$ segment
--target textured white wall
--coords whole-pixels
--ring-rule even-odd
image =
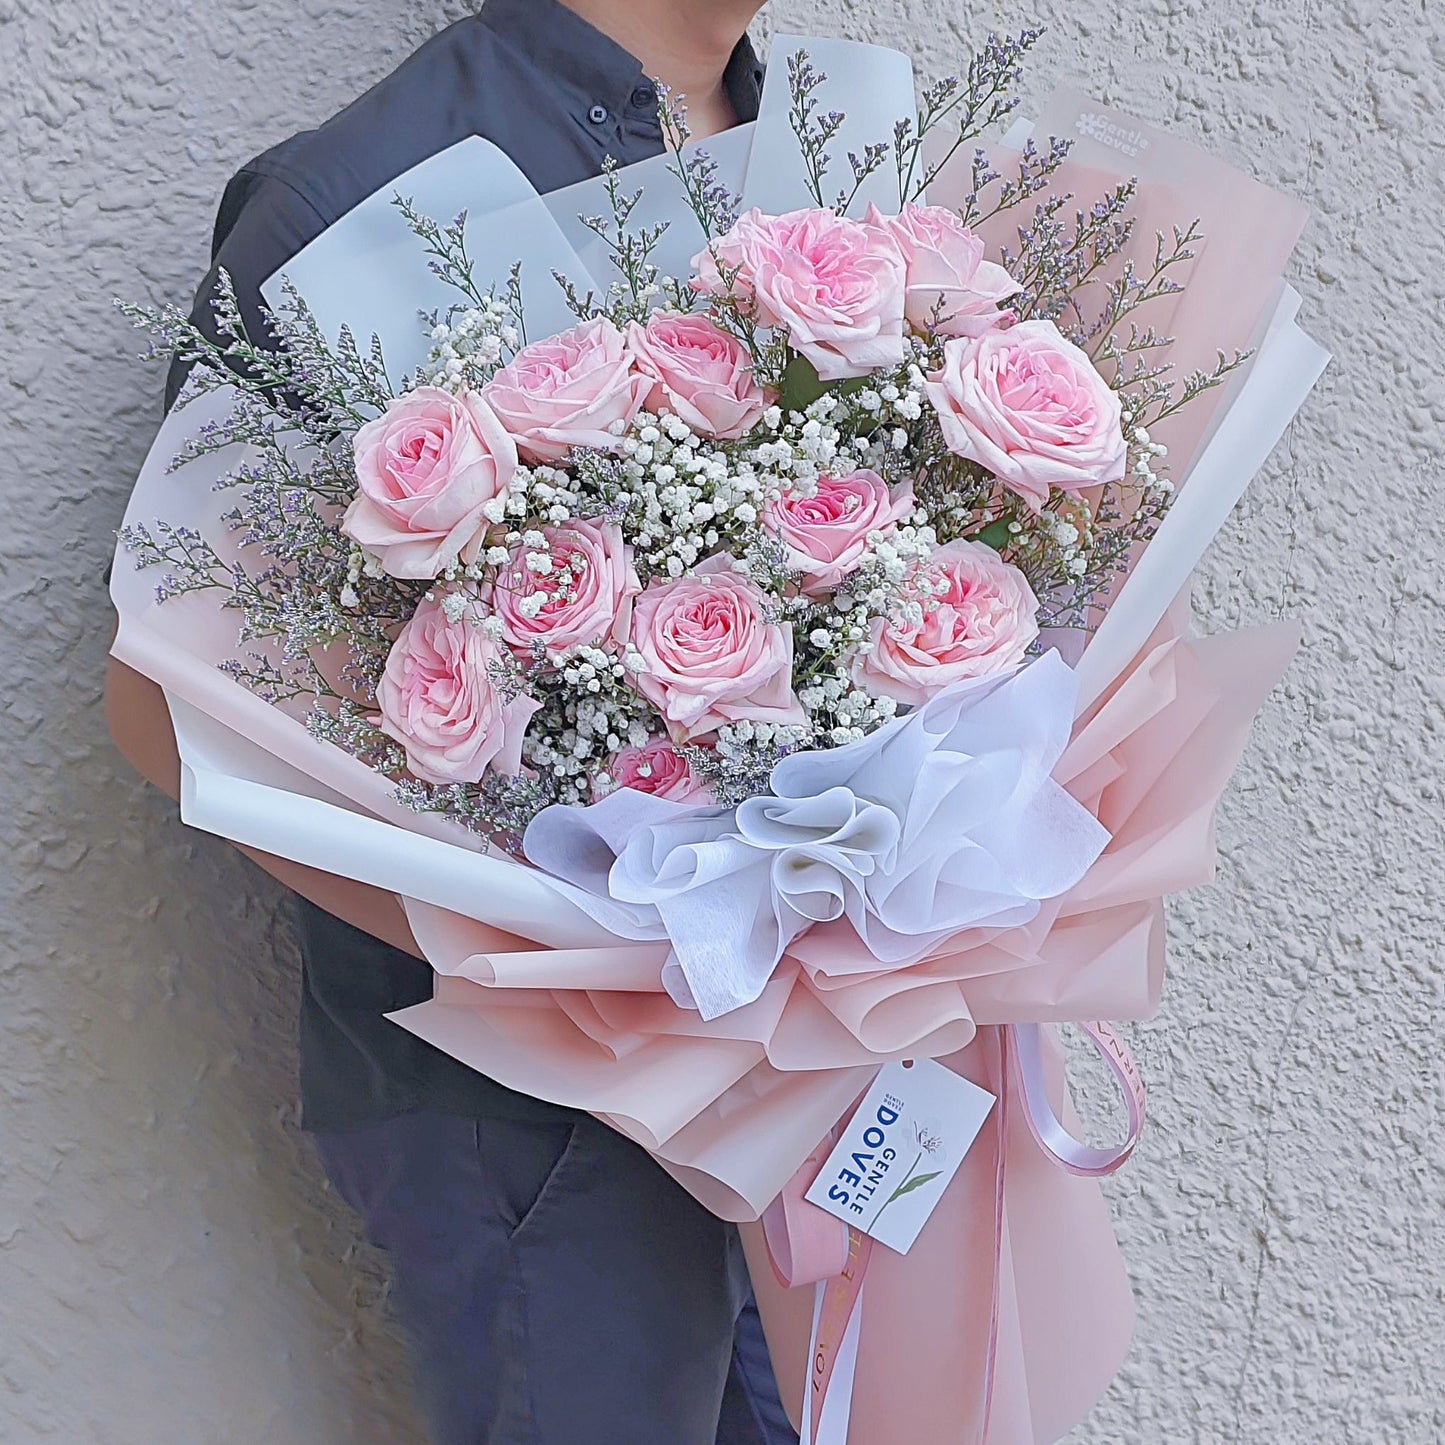
[[[1174,909],[1174,970],[1163,1020],[1137,1033],[1155,1104],[1149,1141],[1112,1193],[1142,1307],[1138,1343],[1119,1382],[1076,1442],[1437,1442],[1445,1439],[1445,1186],[1442,1182],[1442,677],[1441,348],[1445,27],[1437,0],[1125,0],[1106,6],[904,0],[775,0],[771,23],[911,46],[936,74],[986,29],[1049,21],[1034,80],[1072,82],[1180,130],[1309,201],[1316,214],[1295,266],[1311,325],[1340,358],[1287,443],[1211,552],[1195,593],[1204,628],[1295,613],[1306,618],[1307,650],[1264,716],[1221,823],[1221,880]],[[190,834],[122,766],[105,739],[98,693],[110,618],[99,579],[112,527],[155,424],[160,377],[128,361],[134,340],[108,306],[112,294],[180,300],[203,267],[213,203],[231,169],[265,144],[333,112],[461,7],[433,0],[0,0],[0,427],[0,664],[0,818],[0,1440],[111,1445],[393,1445],[416,1440],[400,1350],[381,1309],[384,1275],[326,1194],[293,1120],[295,955],[270,884],[218,841]]]

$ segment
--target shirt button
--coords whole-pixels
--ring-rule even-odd
[[[592,106],[588,113],[588,118],[591,123],[599,126],[605,124],[608,119],[608,112],[606,108],[599,104]]]
[[[655,106],[657,99],[656,91],[649,85],[638,85],[631,94],[631,104],[638,109],[645,109]]]

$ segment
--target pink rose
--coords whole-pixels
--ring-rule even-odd
[[[741,436],[757,424],[768,401],[753,377],[751,358],[746,347],[703,315],[654,312],[644,325],[630,323],[626,339],[640,373],[652,383],[642,405],[651,412],[672,411],[696,433],[704,436],[733,439]]]
[[[1068,341],[1051,321],[1029,321],[973,339],[952,339],[945,343],[943,367],[926,379],[925,390],[938,415],[945,442],[950,450],[987,468],[1037,512],[1042,511],[1052,485],[1071,492],[1123,479],[1128,451],[1121,427],[1121,402],[1082,350]]]
[[[999,310],[999,303],[1018,293],[1020,287],[1001,265],[984,260],[985,242],[947,208],[909,204],[896,217],[886,217],[870,206],[868,223],[887,229],[898,246],[906,268],[905,315],[917,330],[948,336],[976,336],[1005,322],[1007,314]]]
[[[553,463],[563,460],[574,447],[615,450],[619,439],[608,430],[616,421],[631,422],[650,386],[637,372],[620,330],[607,318],[594,318],[560,334],[525,347],[484,385],[482,394],[530,461]]]
[[[915,625],[875,618],[872,628],[873,651],[854,655],[850,668],[853,684],[871,695],[891,697],[901,703],[919,705],[953,683],[1009,669],[1021,661],[1038,634],[1038,602],[1023,573],[983,543],[958,539],[937,549],[927,567],[928,575],[947,584],[941,594],[935,592],[936,610],[924,612],[923,620]]]
[[[788,492],[764,505],[763,526],[780,538],[786,547],[788,564],[803,575],[801,590],[809,596],[820,596],[837,588],[857,567],[865,551],[869,532],[890,533],[914,508],[911,486],[894,493],[877,473],[865,470],[840,478],[824,476],[818,480],[816,493],[810,497]]]
[[[769,217],[754,208],[693,261],[695,289],[705,294],[733,296],[746,303],[763,325],[784,328],[792,346],[812,363],[824,381],[864,375],[876,368],[898,364],[904,357],[904,264],[896,243],[884,228],[839,217],[831,210],[806,209]],[[730,288],[722,270],[738,272]]]
[[[721,553],[707,558],[686,577],[653,582],[635,602],[631,640],[644,659],[644,670],[636,675],[635,686],[662,714],[675,740],[687,741],[716,730],[722,724],[746,719],[781,724],[801,724],[806,718],[792,690],[793,639],[791,625],[767,621],[768,598],[752,581],[731,570],[732,559]]]
[[[609,770],[616,784],[678,803],[705,803],[711,801],[711,793],[695,776],[687,761],[667,738],[655,738],[644,746],[624,749],[613,758]]]
[[[421,387],[393,401],[382,415],[359,428],[353,443],[358,490],[342,521],[340,530],[375,556],[391,577],[430,580],[457,561],[473,561],[488,523],[482,511],[488,502],[505,496],[518,461],[515,445],[487,403],[476,393],[453,394],[437,388]]]
[[[497,688],[487,668],[507,658],[503,649],[480,624],[481,611],[475,606],[457,622],[450,621],[440,601],[423,601],[392,647],[377,691],[381,729],[404,746],[410,771],[420,779],[439,784],[480,781],[488,769],[511,776],[519,771],[521,748],[528,721],[541,704],[525,694],[508,701]]]
[[[525,564],[527,549],[518,543],[490,589],[488,600],[502,627],[504,640],[520,655],[529,658],[538,642],[554,660],[581,645],[625,642],[630,629],[633,601],[642,587],[632,562],[632,549],[624,544],[619,526],[613,523],[582,521],[541,529],[550,546],[551,573],[533,573]]]

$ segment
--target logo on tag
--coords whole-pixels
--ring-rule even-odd
[[[1085,111],[1078,116],[1075,127],[1079,135],[1094,139],[1131,157],[1137,156],[1149,148],[1150,140],[1143,130],[1123,124],[1107,115],[1096,112]]]
[[[911,1064],[890,1063],[881,1070],[804,1198],[901,1254],[909,1250],[977,1136],[995,1102],[993,1096],[935,1061],[922,1059]]]

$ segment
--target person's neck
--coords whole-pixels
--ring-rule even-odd
[[[662,82],[675,95],[685,97],[690,127],[695,138],[705,137],[730,127],[738,121],[723,83],[727,63],[761,4],[748,0],[561,0],[565,5],[638,59],[647,75]]]

